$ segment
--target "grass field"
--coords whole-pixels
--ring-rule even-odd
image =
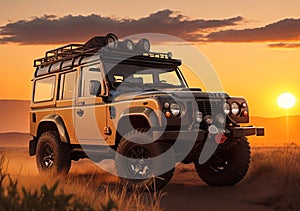
[[[70,201],[69,208],[75,202],[85,204],[96,210],[168,210],[169,201],[176,200],[169,191],[172,189],[172,184],[164,190],[160,192],[142,194],[133,192],[127,192],[127,188],[120,185],[116,176],[107,173],[98,168],[95,164],[88,160],[82,160],[78,162],[73,162],[70,173],[66,178],[57,180],[46,178],[42,178],[37,171],[34,157],[28,157],[26,148],[16,148],[8,147],[0,149],[1,156],[5,156],[5,163],[2,162],[2,174],[4,169],[11,177],[13,181],[18,181],[17,188],[20,198],[24,197],[21,187],[32,193],[36,190],[41,190],[41,186],[45,183],[50,190],[59,180],[59,184],[55,192],[56,195],[73,195]],[[286,210],[300,210],[300,150],[298,146],[293,144],[282,147],[256,147],[252,149],[250,168],[247,175],[243,181],[230,189],[208,187],[201,182],[199,186],[203,192],[198,191],[200,199],[202,193],[208,192],[219,193],[232,191],[232,194],[242,195],[245,189],[254,196],[258,194],[255,190],[262,188],[262,195],[253,200],[249,200],[243,199],[246,205],[258,205],[267,209]],[[184,184],[188,187],[199,184],[196,182],[199,178],[193,176],[185,181],[186,175],[195,171],[192,165],[184,165],[180,164],[176,170],[175,177],[170,183]],[[9,179],[5,179],[1,185],[4,189],[10,186]],[[182,190],[180,197],[187,199],[192,196]],[[211,200],[215,200],[212,195]]]

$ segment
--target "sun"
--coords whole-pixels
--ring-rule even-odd
[[[280,107],[285,109],[289,109],[293,107],[296,103],[296,99],[294,95],[290,93],[286,92],[284,93],[283,93],[277,98],[277,102],[279,106]]]

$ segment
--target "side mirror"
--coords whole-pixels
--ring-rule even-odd
[[[89,87],[90,95],[94,96],[98,96],[101,92],[101,83],[99,81],[95,80],[91,80],[89,83]]]
[[[110,102],[112,102],[112,97],[110,96],[103,95],[102,97],[101,95],[103,102],[109,103]]]

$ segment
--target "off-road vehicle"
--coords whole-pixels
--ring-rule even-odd
[[[194,163],[200,178],[208,184],[219,186],[233,185],[241,180],[245,175],[248,169],[250,158],[250,148],[246,136],[253,135],[264,135],[264,129],[251,126],[240,126],[249,122],[248,104],[245,99],[238,97],[231,97],[225,93],[204,92],[199,88],[189,88],[179,68],[181,61],[177,59],[173,59],[171,53],[159,53],[150,51],[150,42],[146,39],[141,39],[137,42],[127,39],[119,41],[115,35],[111,33],[105,36],[94,37],[84,44],[70,44],[47,52],[43,58],[34,60],[35,73],[33,79],[33,90],[30,117],[30,132],[33,137],[29,144],[29,152],[31,156],[36,155],[36,161],[38,169],[42,174],[61,175],[66,175],[70,168],[72,160],[78,160],[82,158],[89,158],[99,163],[103,159],[114,159],[117,174],[123,182],[129,183],[129,187],[145,187],[149,190],[160,189],[171,180],[177,162]]]

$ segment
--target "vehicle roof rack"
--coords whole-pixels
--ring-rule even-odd
[[[148,40],[144,38],[139,41],[135,46],[137,49],[124,49],[124,43],[129,41],[127,40],[122,41],[118,42],[117,36],[111,33],[110,33],[105,36],[96,36],[87,41],[85,44],[70,44],[51,50],[50,50],[45,53],[45,57],[34,60],[34,67],[43,67],[51,64],[58,61],[67,60],[81,55],[88,56],[96,52],[106,46],[108,46],[109,51],[103,51],[106,52],[127,54],[131,54],[136,55],[136,53],[142,56],[165,59],[172,59],[172,52],[165,53],[149,52],[150,48],[150,44]],[[147,46],[149,49],[138,49],[139,46]],[[143,45],[141,45],[141,41],[144,42]]]

